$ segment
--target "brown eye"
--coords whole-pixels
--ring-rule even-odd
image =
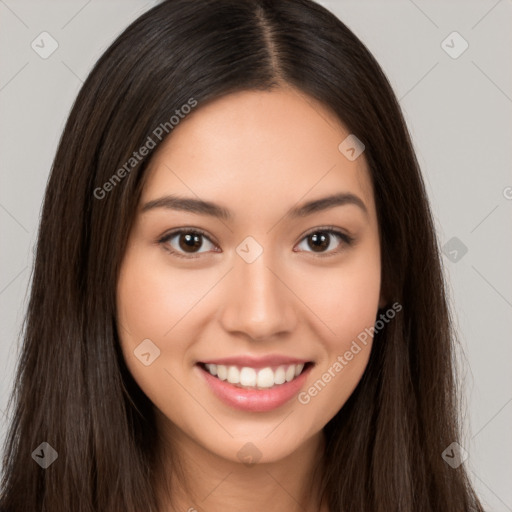
[[[186,234],[182,234],[178,235],[179,244],[179,248],[187,252],[194,252],[199,249],[200,249],[203,244],[202,239],[202,235],[196,234],[192,234],[188,233]]]
[[[196,230],[188,229],[182,229],[169,233],[159,240],[159,243],[163,244],[165,248],[173,254],[179,257],[197,257],[196,255],[215,249],[215,246],[204,233]],[[205,247],[206,245],[206,250],[200,251]]]
[[[304,237],[298,247],[302,246],[301,250],[308,252],[318,253],[320,255],[337,254],[344,246],[348,246],[352,244],[353,238],[339,231],[331,229],[318,229],[315,231],[311,232]]]
[[[309,246],[313,251],[318,252],[322,252],[329,248],[331,235],[327,233],[323,232],[317,232],[307,237],[309,242]]]

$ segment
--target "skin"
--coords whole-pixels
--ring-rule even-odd
[[[284,87],[271,91],[243,91],[199,106],[180,123],[154,156],[147,173],[140,204],[123,259],[117,292],[118,322],[124,358],[133,377],[155,406],[163,458],[157,480],[162,510],[255,511],[318,511],[319,507],[313,468],[321,459],[324,426],[340,410],[357,385],[368,362],[372,338],[306,405],[295,399],[270,412],[247,412],[231,408],[211,393],[194,363],[198,361],[235,355],[284,354],[316,362],[302,390],[308,390],[348,349],[360,333],[375,324],[378,307],[382,307],[379,231],[370,177],[364,155],[350,162],[337,147],[350,134],[330,110],[295,89]],[[231,221],[163,207],[143,211],[142,206],[169,193],[216,202],[233,212]],[[284,217],[289,208],[338,192],[350,192],[361,198],[368,213],[353,204],[338,206],[295,219]],[[187,252],[178,235],[168,242],[158,242],[166,232],[178,227],[203,229],[208,235],[199,249]],[[308,232],[329,225],[356,238],[351,246],[332,234],[322,252],[316,252]],[[149,339],[160,349],[160,356],[145,367],[133,352],[144,339]],[[252,264],[238,255],[236,248],[248,236],[252,236],[264,251]],[[236,455],[246,443],[253,443],[262,455],[258,463],[247,467]],[[170,452],[183,462],[182,480],[171,470]],[[165,482],[173,489],[174,507],[165,492]],[[185,258],[172,255],[166,247],[181,253]]]

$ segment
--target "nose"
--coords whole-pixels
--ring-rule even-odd
[[[226,298],[223,302],[220,318],[223,328],[231,334],[243,334],[253,340],[261,341],[293,331],[297,322],[297,300],[292,291],[293,287],[287,282],[286,272],[279,270],[279,266],[272,264],[267,258],[265,250],[254,262],[248,263],[241,258],[236,261],[235,266],[229,277],[229,285],[226,290]]]

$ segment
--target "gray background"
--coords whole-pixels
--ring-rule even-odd
[[[334,1],[321,2],[349,26],[377,58],[393,85],[405,115],[425,177],[441,244],[445,247],[446,276],[461,343],[460,353],[466,409],[464,445],[469,457],[465,463],[484,503],[492,511],[512,511],[512,346],[510,337],[512,320],[511,223],[512,195],[511,156],[512,126],[512,0],[483,0],[478,2],[388,1]],[[1,440],[5,435],[7,418],[4,413],[19,349],[18,335],[26,305],[40,209],[47,177],[62,129],[76,94],[95,61],[112,41],[136,17],[156,3],[142,0],[106,1],[69,0],[65,2],[0,0],[0,153],[1,157],[0,208],[0,386]],[[30,46],[44,30],[50,33],[59,46],[51,56],[44,60]],[[455,30],[470,44],[467,50],[455,59],[447,54],[441,43]],[[450,38],[446,42],[456,53],[462,48],[460,40]]]

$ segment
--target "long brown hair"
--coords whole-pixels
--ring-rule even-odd
[[[310,0],[166,0],[133,22],[104,53],[83,85],[70,114],[55,157],[44,200],[29,304],[23,331],[23,344],[9,407],[14,409],[5,445],[0,511],[9,512],[36,511],[67,512],[158,511],[154,495],[157,432],[152,405],[128,372],[120,350],[116,324],[115,292],[119,269],[143,183],[144,173],[153,152],[133,162],[133,153],[155,137],[155,128],[166,125],[165,135],[173,136],[169,118],[192,98],[199,105],[232,92],[251,89],[268,90],[285,83],[325,104],[363,142],[374,190],[381,237],[383,287],[390,299],[404,305],[400,314],[376,334],[370,359],[361,381],[347,403],[325,427],[326,447],[321,490],[332,511],[385,512],[483,511],[462,466],[452,468],[440,457],[444,449],[459,439],[457,385],[453,365],[453,333],[432,217],[420,170],[398,102],[383,71],[361,41],[333,14]],[[58,453],[58,459],[45,470],[33,461],[32,454],[45,441]]]

